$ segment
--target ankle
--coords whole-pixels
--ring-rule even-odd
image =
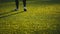
[[[25,6],[24,9],[27,9]]]

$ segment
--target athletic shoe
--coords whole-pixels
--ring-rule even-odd
[[[27,11],[25,8],[24,11]]]
[[[28,8],[24,7],[24,11],[28,11],[26,9]]]
[[[15,9],[16,12],[18,9]]]

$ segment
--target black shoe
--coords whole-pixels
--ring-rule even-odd
[[[25,8],[24,11],[27,11]]]

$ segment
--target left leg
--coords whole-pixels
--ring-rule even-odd
[[[19,8],[19,1],[17,0],[15,0],[16,7],[15,11],[17,11]]]
[[[26,9],[26,0],[23,0],[24,11],[28,11]]]

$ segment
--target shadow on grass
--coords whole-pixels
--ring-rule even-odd
[[[14,10],[9,11],[11,12],[0,13],[0,15],[8,14],[14,12],[18,12]]]
[[[12,11],[0,14],[0,18],[4,18],[9,16],[21,13],[25,12],[23,11],[20,12],[13,10]],[[15,13],[14,14],[14,12],[15,12]],[[5,16],[5,14],[6,14],[6,15]]]

